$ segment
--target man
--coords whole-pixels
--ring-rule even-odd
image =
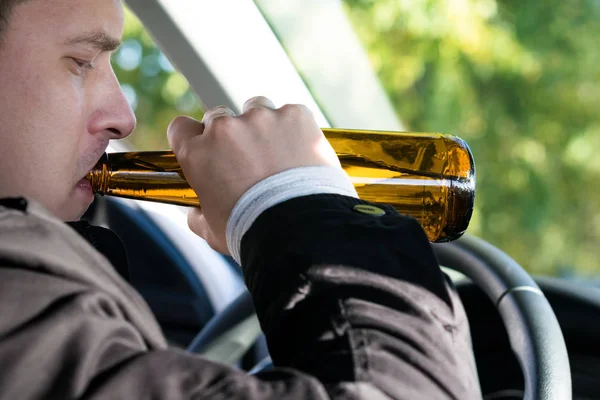
[[[0,399],[158,398],[339,399],[468,399],[480,397],[464,312],[455,293],[448,285],[417,222],[383,206],[383,217],[360,213],[355,206],[362,204],[309,112],[303,106],[276,107],[261,96],[248,101],[239,117],[223,106],[207,111],[202,123],[180,116],[167,130],[171,145],[203,207],[190,213],[190,227],[216,250],[233,255],[241,263],[276,369],[253,376],[167,347],[161,331],[142,299],[118,274],[105,258],[63,221],[77,221],[94,198],[84,177],[103,153],[110,139],[122,139],[134,130],[135,120],[109,64],[110,52],[117,48],[124,24],[121,0],[0,0],[0,199],[0,314]]]

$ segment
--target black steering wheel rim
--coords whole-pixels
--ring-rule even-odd
[[[440,264],[464,274],[483,290],[496,306],[506,328],[511,347],[522,369],[525,384],[524,399],[531,400],[570,400],[572,395],[570,365],[566,345],[560,326],[552,308],[539,287],[527,272],[515,261],[505,253],[482,239],[467,235],[454,242],[432,245]]]
[[[453,242],[433,245],[434,251],[441,265],[455,270],[467,276],[486,293],[498,310],[506,328],[511,347],[522,369],[525,385],[524,400],[570,400],[572,396],[570,367],[567,350],[563,335],[557,319],[549,303],[536,283],[523,268],[505,253],[483,240],[466,234],[460,239]],[[187,351],[203,354],[225,333],[233,329],[240,320],[246,320],[253,315],[252,301],[248,293],[244,293],[221,313],[215,316],[197,336],[189,347]]]

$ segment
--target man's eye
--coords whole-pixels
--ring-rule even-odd
[[[90,70],[94,68],[94,65],[91,63],[93,62],[83,60],[76,58],[71,58],[78,68],[88,70]]]

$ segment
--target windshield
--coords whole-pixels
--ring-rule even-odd
[[[594,0],[535,2],[498,2],[494,0],[435,0],[421,1],[381,0],[309,1],[312,13],[299,14],[290,1],[287,8],[275,7],[276,1],[256,0],[257,4],[325,114],[335,127],[335,108],[328,106],[327,88],[332,79],[331,70],[324,68],[300,45],[308,33],[301,29],[302,18],[316,18],[314,12],[328,13],[335,6],[343,13],[382,88],[390,108],[404,130],[449,133],[463,138],[471,146],[477,166],[477,195],[474,213],[468,233],[482,237],[507,252],[531,273],[564,276],[598,276],[600,269],[598,261],[600,238],[600,158],[595,157],[595,149],[600,147],[600,75],[597,40],[600,35],[600,2]],[[126,18],[125,42],[113,58],[116,72],[136,112],[139,124],[129,143],[137,149],[152,150],[168,148],[165,132],[170,119],[179,114],[202,115],[202,107],[183,78],[156,47],[135,16],[128,11]],[[319,25],[334,31],[341,28],[330,19],[320,18]],[[345,40],[335,43],[339,50],[351,46],[352,42]],[[373,115],[373,128],[379,128],[377,115]],[[338,69],[352,69],[349,65],[338,65]],[[353,100],[360,108],[361,98]]]

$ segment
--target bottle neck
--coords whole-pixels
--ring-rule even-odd
[[[90,171],[86,177],[91,184],[93,192],[101,195],[105,195],[108,189],[110,179],[110,175],[111,171],[107,153],[104,153],[94,168]]]

